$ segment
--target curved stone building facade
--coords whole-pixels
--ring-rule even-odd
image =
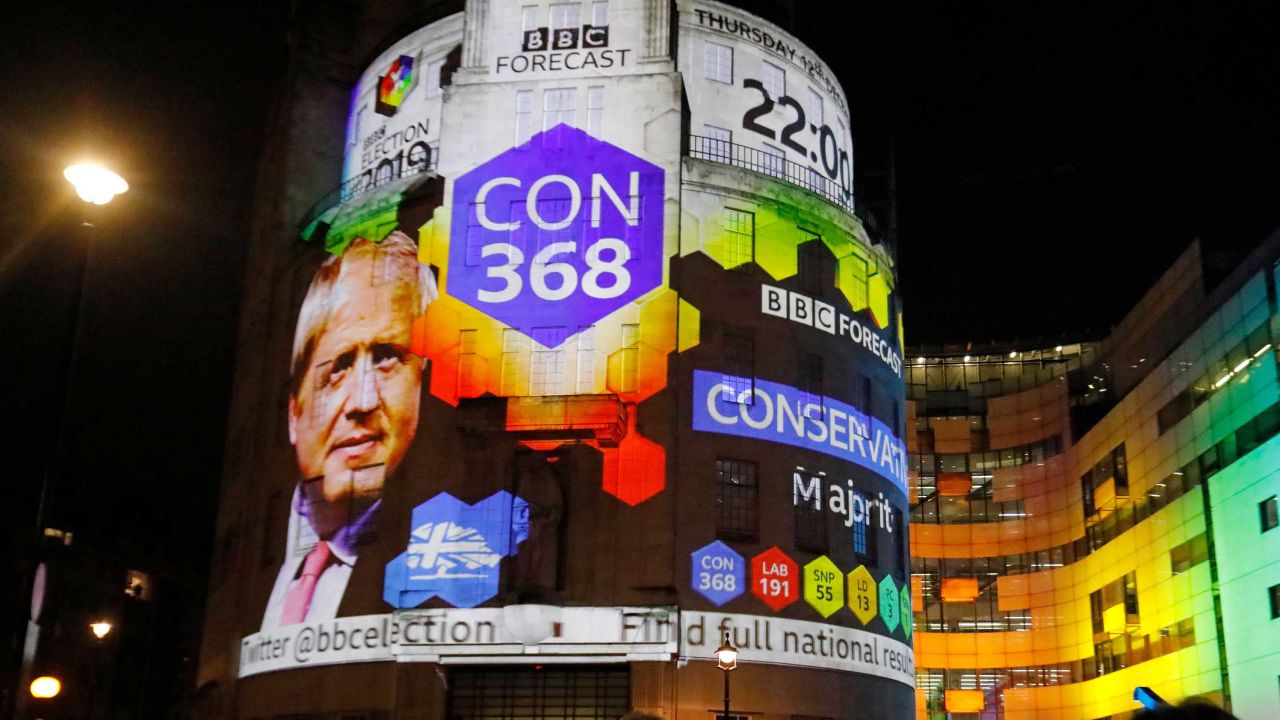
[[[1275,263],[1280,253],[1279,235],[1226,276],[1203,265],[1198,244],[1189,249],[1103,342],[1042,347],[961,348],[911,357],[907,373],[912,516],[912,576],[918,665],[917,718],[1093,719],[1129,717],[1138,707],[1134,689],[1147,686],[1170,702],[1199,695],[1249,720],[1280,717],[1280,530],[1275,530],[1280,417],[1276,362],[1277,318]]]
[[[726,638],[742,652],[732,679],[731,715],[764,718],[910,716],[914,699],[901,313],[892,252],[867,233],[855,210],[849,104],[827,65],[788,32],[722,3],[624,0],[524,4],[475,0],[425,15],[410,6],[330,7],[300,27],[259,190],[215,563],[201,668],[201,694],[209,717],[615,718],[630,710],[701,720],[724,711],[724,680],[713,655]]]

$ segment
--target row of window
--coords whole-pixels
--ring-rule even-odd
[[[1027,610],[1000,610],[998,600],[997,573],[991,571],[986,559],[945,559],[912,557],[912,576],[918,578],[919,594],[923,609],[914,615],[917,629],[932,632],[1001,632],[1030,630],[1031,618]]]
[[[1061,437],[1056,434],[1038,441],[996,450],[978,449],[968,453],[937,453],[933,451],[935,446],[932,431],[921,431],[916,434],[919,445],[917,469],[921,475],[932,475],[937,472],[950,473],[972,473],[989,474],[1000,468],[1008,468],[1033,463],[1041,463],[1048,458],[1059,454],[1062,449]]]
[[[1066,663],[992,669],[918,669],[916,686],[924,691],[931,704],[936,694],[949,689],[977,689],[997,691],[1009,688],[1043,687],[1078,683],[1193,646],[1195,642],[1194,622],[1190,617],[1145,636],[1124,634],[1100,644],[1107,648],[1095,647],[1095,656]]]
[[[1243,340],[1238,343],[1223,357],[1208,364],[1208,368],[1203,375],[1164,405],[1157,413],[1158,434],[1164,434],[1206,401],[1213,394],[1227,384],[1234,375],[1244,370],[1254,360],[1271,348],[1269,327],[1266,322],[1256,328]]]
[[[554,3],[549,6],[547,27],[551,30],[578,29],[582,23],[583,3]],[[609,22],[609,4],[607,0],[595,0],[587,4],[591,25],[595,27],[606,27]],[[528,32],[541,27],[541,5],[526,5],[521,7],[522,32]]]
[[[1039,353],[1038,357],[1024,352],[1015,357],[1005,357],[989,362],[974,360],[970,362],[944,361],[936,358],[931,362],[920,362],[920,358],[903,369],[908,398],[925,402],[930,414],[940,414],[943,409],[948,410],[967,407],[970,399],[982,399],[1001,396],[1040,387],[1056,379],[1061,378],[1093,361],[1097,351],[1092,345],[1065,346],[1060,354]]]
[[[532,337],[517,329],[504,329],[498,391],[505,396],[535,396],[589,394],[597,391],[597,371],[603,371],[603,359],[596,354],[595,326],[579,326],[572,341],[564,340],[571,329],[561,326],[532,328]],[[459,334],[458,390],[461,397],[473,397],[485,393],[484,376],[485,364],[477,352],[479,331],[475,329],[462,329]],[[622,325],[619,388],[620,392],[634,392],[638,385],[640,325],[636,323]]]
[[[588,134],[598,138],[602,136],[605,98],[605,86],[588,86],[586,90],[585,127],[578,120],[579,89],[574,87],[546,89],[542,91],[542,107],[541,130],[546,131],[560,124],[584,128]],[[533,133],[534,90],[517,90],[515,97],[515,134],[512,146],[522,145],[528,141]]]
[[[973,559],[991,563],[991,571],[1003,575],[1025,573],[1063,566],[1080,560],[1189,492],[1197,489],[1211,476],[1277,434],[1280,429],[1280,403],[1263,411],[1197,458],[1152,486],[1143,497],[1120,503],[1114,512],[1086,528],[1086,535],[1069,543],[1038,551]],[[1276,510],[1273,497],[1260,503],[1259,513],[1262,532],[1275,526]]]
[[[704,45],[703,65],[704,77],[715,82],[731,85],[735,85],[735,63],[733,47],[707,40]],[[775,101],[787,95],[787,71],[781,66],[762,59],[759,80],[768,98]],[[812,86],[807,86],[804,95],[797,99],[804,104],[805,117],[812,124],[821,127],[825,121],[824,99],[821,93]],[[839,123],[840,138],[844,137],[843,123]]]

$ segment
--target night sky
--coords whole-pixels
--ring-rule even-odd
[[[788,25],[832,65],[845,84],[854,118],[856,162],[865,170],[885,169],[892,146],[897,157],[900,278],[909,344],[1097,336],[1105,332],[1188,243],[1198,237],[1216,249],[1248,248],[1280,224],[1280,9],[1275,2],[967,2],[857,4],[838,17],[814,2],[747,4]],[[59,172],[69,161],[87,152],[113,164],[134,186],[101,217],[86,288],[79,360],[72,377],[69,470],[87,513],[134,513],[162,538],[175,538],[212,518],[230,387],[245,239],[260,133],[285,70],[288,4],[97,3],[24,4],[20,22],[4,22],[0,84],[0,207],[5,231],[0,240],[0,337],[4,338],[5,445],[16,477],[37,477],[53,442],[61,394],[58,371],[73,276],[68,243],[80,210]]]

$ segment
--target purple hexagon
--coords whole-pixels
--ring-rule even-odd
[[[694,590],[719,607],[742,594],[746,588],[746,562],[740,554],[721,541],[716,540],[691,553],[691,583]]]
[[[447,293],[549,347],[556,347],[578,332],[662,283],[664,169],[563,123],[494,158],[458,178],[454,185]]]

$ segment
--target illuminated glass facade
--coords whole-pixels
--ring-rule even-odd
[[[1227,706],[1245,720],[1280,717],[1280,608],[1272,607],[1271,588],[1280,582],[1280,530],[1275,529],[1275,497],[1280,491],[1280,401],[1275,344],[1280,339],[1273,263],[1280,254],[1278,237],[1218,283],[1206,278],[1197,245],[1187,251],[1107,338],[1091,343],[936,352],[908,358],[907,383],[912,522],[911,551],[917,662],[917,718],[1091,719],[1128,717],[1138,706],[1132,699],[1134,687],[1149,686],[1170,701],[1198,695]]]

